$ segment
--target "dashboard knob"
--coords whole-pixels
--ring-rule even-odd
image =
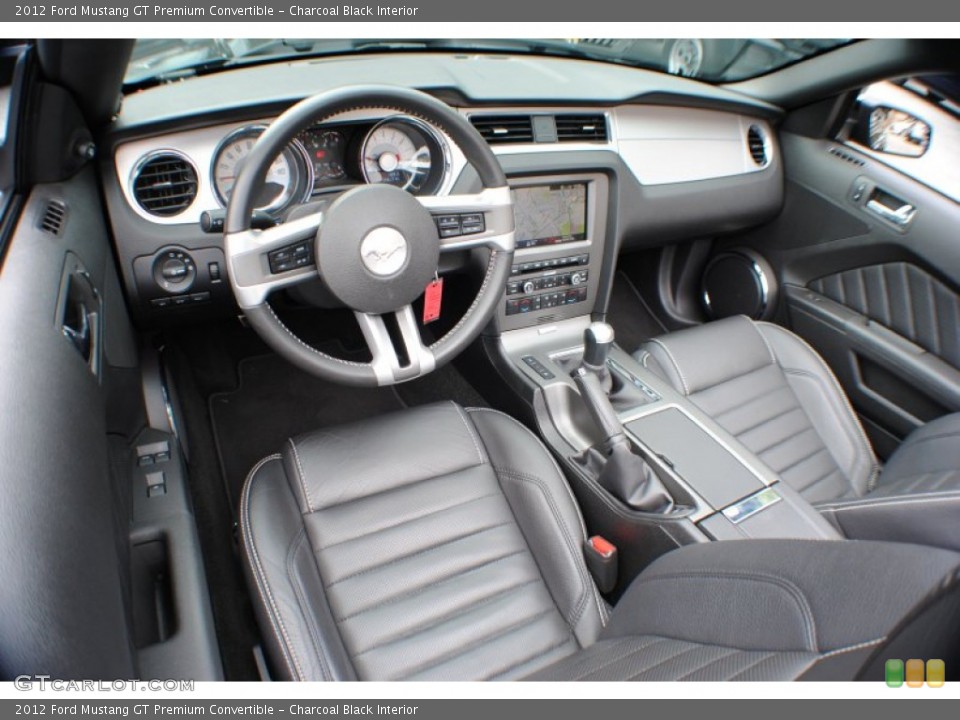
[[[534,292],[536,287],[533,281],[527,281],[523,284],[522,289],[523,293],[528,294]]]
[[[184,281],[188,275],[188,266],[181,258],[169,258],[163,262],[161,269],[161,273],[164,279],[172,283],[178,283]]]
[[[576,286],[582,284],[586,279],[585,274],[580,272],[573,272],[570,277],[570,285]]]

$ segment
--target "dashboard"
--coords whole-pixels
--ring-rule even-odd
[[[203,213],[223,213],[238,170],[260,133],[292,102],[345,80],[374,80],[386,63],[408,71],[410,86],[433,93],[467,118],[491,146],[509,178],[515,203],[517,252],[497,321],[501,331],[604,310],[618,252],[633,247],[652,247],[759,223],[779,210],[782,200],[782,177],[774,130],[776,109],[720,89],[646,71],[555,58],[515,59],[405,54],[401,56],[347,58],[246,68],[150,89],[128,97],[111,133],[102,165],[106,198],[127,293],[136,316],[144,323],[175,322],[201,314],[234,312],[220,235],[201,229]],[[479,191],[479,181],[458,147],[440,128],[386,107],[362,107],[334,116],[301,132],[271,164],[258,207],[272,221],[280,221],[303,204],[323,203],[344,190],[363,183],[396,185],[415,195],[444,195]],[[438,217],[438,232],[470,232],[458,217],[458,228],[443,227]],[[285,96],[300,77],[300,95]],[[210,92],[222,99],[213,107]]]

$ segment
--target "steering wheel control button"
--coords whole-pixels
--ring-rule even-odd
[[[169,249],[157,254],[153,264],[153,279],[165,292],[178,294],[187,292],[193,284],[197,275],[196,265],[192,257],[185,251],[177,249]]]
[[[444,238],[481,233],[485,231],[485,222],[483,213],[466,213],[455,215],[442,215],[434,216],[434,220],[437,226],[439,237]]]
[[[268,253],[268,260],[271,273],[276,274],[308,266],[314,263],[312,241],[304,241],[299,243],[274,250]]]
[[[363,239],[360,246],[360,253],[363,264],[372,273],[379,276],[391,276],[398,272],[404,265],[407,259],[408,251],[408,243],[402,234],[391,226],[380,226],[370,231]]]
[[[335,296],[351,309],[370,314],[380,314],[395,311],[414,302],[435,277],[439,261],[440,241],[434,217],[415,197],[398,187],[386,184],[360,186],[343,193],[329,206],[317,234],[315,249],[317,265],[322,268],[324,281]]]

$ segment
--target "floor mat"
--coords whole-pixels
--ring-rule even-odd
[[[644,342],[665,332],[665,327],[652,313],[631,282],[622,271],[615,275],[607,316],[607,320],[614,328],[617,344],[626,351],[632,353]]]
[[[244,481],[252,466],[264,457],[278,451],[291,436],[319,428],[332,426],[376,416],[409,406],[450,399],[469,406],[486,404],[482,397],[451,366],[446,366],[421,379],[394,387],[378,388],[363,388],[341,385],[314,377],[296,368],[276,354],[243,359],[238,370],[240,385],[235,391],[210,395],[209,411],[231,507],[236,512]]]

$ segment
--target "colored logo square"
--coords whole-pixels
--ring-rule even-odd
[[[925,665],[923,660],[917,659],[908,659],[905,665],[905,675],[907,687],[917,688],[922,686],[924,682],[924,673]]]
[[[885,680],[887,685],[892,688],[901,687],[904,682],[904,664],[902,660],[896,659],[888,659],[885,664]]]
[[[943,660],[935,659],[927,660],[926,667],[926,681],[928,686],[933,688],[942,687],[945,681],[945,664]]]

